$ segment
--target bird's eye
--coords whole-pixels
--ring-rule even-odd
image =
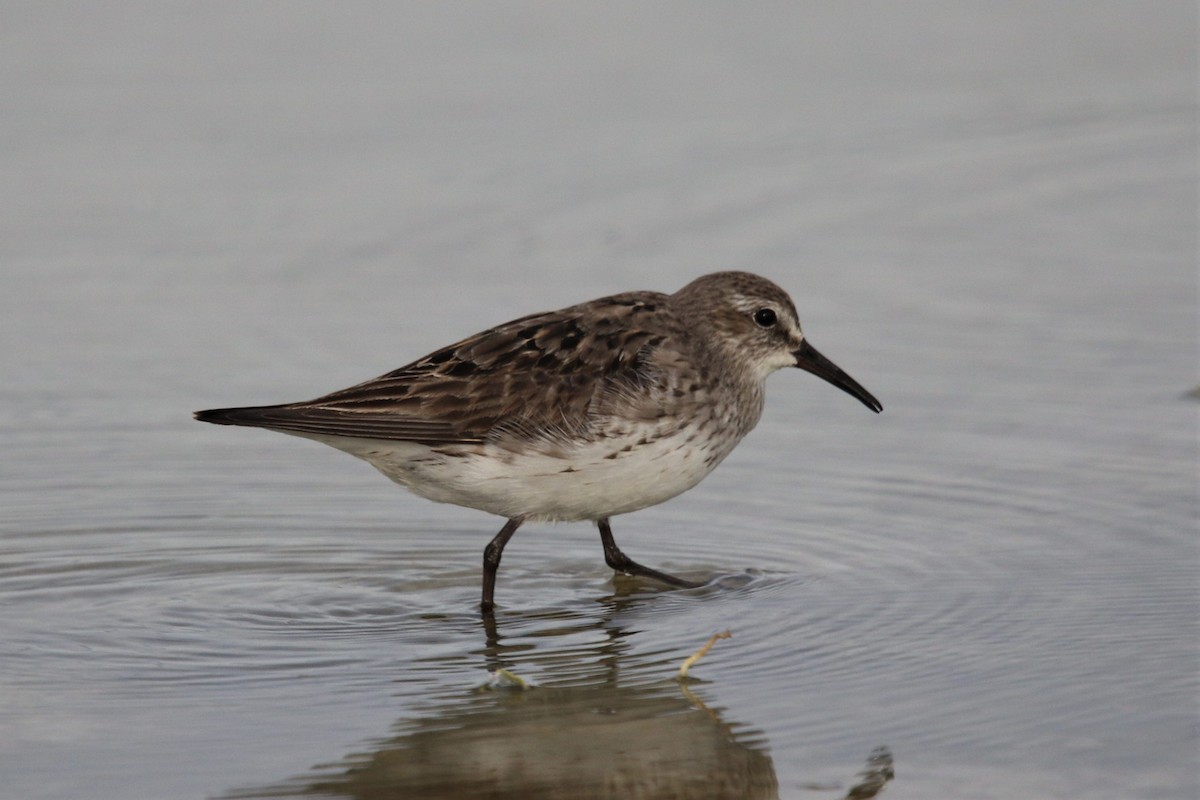
[[[774,326],[777,321],[777,316],[775,311],[770,308],[761,308],[754,313],[753,318],[757,325],[764,328],[769,328]]]

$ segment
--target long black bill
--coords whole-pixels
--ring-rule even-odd
[[[792,352],[796,360],[795,366],[816,375],[858,399],[869,408],[877,413],[882,411],[882,404],[862,386],[808,343],[804,341],[798,350]]]

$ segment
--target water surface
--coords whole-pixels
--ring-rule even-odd
[[[17,7],[2,28],[5,212],[0,218],[0,443],[0,773],[13,797],[814,797],[932,798],[1193,798],[1197,792],[1197,564],[1196,243],[1195,9],[1188,4],[1062,4],[990,10],[929,1],[914,7],[745,10],[686,6],[362,6],[297,9],[289,5]],[[701,487],[664,505],[613,520],[618,543],[640,562],[712,581],[700,590],[674,591],[608,573],[594,527],[526,525],[504,553],[494,625],[476,613],[481,552],[501,520],[407,496],[364,464],[306,440],[194,424],[192,409],[304,399],[377,374],[509,317],[631,288],[674,290],[702,272],[731,267],[761,271],[792,291],[811,340],[883,401],[881,416],[799,371],[773,376],[761,425]],[[530,691],[478,689],[500,667],[535,684]],[[732,632],[678,683],[678,664],[721,630]]]

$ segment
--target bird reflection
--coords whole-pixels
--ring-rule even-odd
[[[562,618],[563,630],[578,634],[581,625],[600,628],[605,635],[581,652],[569,653],[572,669],[587,669],[569,686],[545,686],[524,690],[463,691],[418,720],[400,723],[394,736],[376,743],[371,750],[311,775],[273,787],[230,793],[228,798],[317,796],[361,800],[396,800],[400,798],[518,800],[660,799],[771,800],[780,796],[774,766],[761,733],[727,721],[669,673],[654,681],[621,685],[620,666],[630,660],[628,634],[612,620],[620,614],[606,613],[583,620],[577,615]],[[531,659],[528,642],[508,644],[503,634],[505,620],[486,615],[481,619],[485,645],[477,653],[489,670],[510,669],[519,672],[519,658]],[[628,600],[617,596],[606,601],[606,612],[615,612]],[[859,800],[875,796],[859,789],[846,796]]]

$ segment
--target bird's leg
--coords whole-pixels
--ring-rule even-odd
[[[684,588],[695,588],[704,584],[682,579],[641,565],[631,559],[621,551],[615,542],[609,522],[607,518],[602,518],[596,521],[602,540],[607,565],[615,571],[627,575],[648,577],[672,586]]]
[[[481,610],[485,615],[491,613],[494,607],[493,596],[497,570],[500,563],[504,547],[524,521],[524,517],[516,517],[508,520],[500,531],[489,543],[485,548],[483,556],[483,576]]]

